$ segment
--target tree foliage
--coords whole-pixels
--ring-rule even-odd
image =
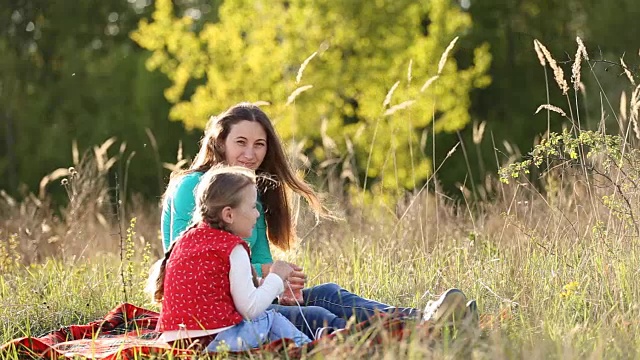
[[[576,34],[585,41],[593,67],[582,78],[586,90],[575,99],[583,127],[593,129],[602,117],[612,124],[625,77],[619,68],[598,60],[624,60],[638,81],[638,28],[633,26],[640,2],[635,0],[500,1],[460,0],[391,1],[209,0],[6,0],[0,8],[0,133],[0,188],[14,194],[37,189],[41,178],[55,169],[71,165],[71,143],[75,139],[81,152],[112,137],[127,143],[127,155],[135,152],[130,165],[129,189],[157,200],[169,172],[158,167],[163,162],[173,162],[181,140],[186,158],[194,155],[202,127],[209,116],[240,100],[272,102],[267,109],[282,135],[313,161],[313,171],[341,175],[355,184],[391,190],[419,186],[435,165],[448,158],[437,177],[448,195],[459,195],[459,184],[481,183],[487,174],[494,174],[501,160],[531,146],[534,138],[547,130],[547,120],[532,116],[538,106],[547,103],[563,105],[567,100],[552,83],[547,97],[544,71],[533,52],[533,38],[542,41],[569,76]],[[422,93],[420,88],[437,73],[441,54],[455,37],[459,37],[440,76]],[[483,139],[475,140],[470,122],[486,125]],[[550,119],[551,131],[560,132],[564,123]],[[146,129],[154,133],[159,154],[153,148]],[[297,82],[300,65],[313,54],[300,78]],[[464,142],[452,156],[449,151],[461,138]],[[287,101],[293,92],[299,95],[287,106]]]
[[[345,1],[225,1],[218,9],[219,21],[196,27],[193,19],[187,16],[176,16],[171,0],[156,1],[152,19],[142,21],[131,37],[141,46],[153,52],[147,63],[150,70],[159,69],[171,79],[172,85],[165,90],[165,96],[173,105],[169,117],[184,122],[188,128],[202,128],[210,116],[239,101],[266,101],[271,104],[267,110],[274,120],[281,136],[286,140],[303,140],[305,149],[318,163],[342,155],[352,148],[360,168],[360,179],[364,178],[364,169],[371,179],[383,180],[385,186],[392,188],[411,188],[430,174],[430,162],[424,157],[424,146],[432,125],[436,132],[461,130],[469,121],[470,90],[487,86],[490,80],[486,73],[490,63],[488,45],[483,44],[471,49],[473,60],[465,69],[459,69],[454,58],[449,58],[440,75],[427,89],[423,89],[425,83],[437,74],[441,55],[452,40],[468,31],[471,25],[471,17],[447,0],[420,2],[406,0],[380,1],[353,0]],[[305,59],[309,59],[301,78],[298,71]],[[298,94],[292,104],[290,100],[292,94]]]
[[[542,104],[566,105],[567,100],[555,84],[552,73],[548,73],[549,89],[547,94],[544,68],[540,66],[533,45],[534,38],[540,40],[550,51],[563,69],[568,82],[576,47],[575,42],[576,35],[584,40],[592,60],[611,60],[618,63],[621,55],[636,74],[640,68],[637,42],[632,41],[640,35],[640,29],[631,26],[640,10],[640,2],[635,0],[613,0],[605,2],[597,0],[539,1],[506,0],[502,1],[468,0],[468,13],[473,17],[473,25],[466,40],[472,42],[485,41],[491,44],[492,65],[489,72],[493,81],[487,88],[472,93],[471,116],[479,122],[486,121],[485,138],[477,147],[467,147],[471,159],[479,158],[467,165],[460,151],[452,156],[440,177],[444,182],[445,192],[455,192],[454,184],[472,176],[479,183],[488,175],[493,175],[500,165],[496,161],[496,150],[500,161],[531,147],[535,138],[546,132],[549,124],[551,131],[560,132],[567,123],[553,120],[548,124],[545,117],[534,116],[535,109]],[[613,130],[618,128],[612,113],[618,110],[618,99],[627,86],[620,69],[605,63],[594,63],[594,70],[583,71],[584,90],[577,98],[583,128],[595,129],[604,116]],[[438,162],[459,138],[456,134],[452,136],[445,134],[438,139]],[[468,127],[460,134],[467,145],[472,144],[472,128]],[[603,94],[615,105],[613,109],[606,104]]]
[[[136,185],[137,191],[157,196],[164,186],[157,166],[142,166],[150,163],[159,165],[145,128],[150,129],[160,144],[176,142],[183,133],[179,124],[168,124],[167,118],[168,106],[159,88],[168,82],[162,74],[146,72],[145,63],[148,54],[129,39],[128,34],[150,8],[143,2],[107,0],[97,2],[84,0],[75,2],[35,0],[14,0],[0,7],[0,59],[0,170],[4,175],[0,180],[0,188],[6,188],[11,193],[36,189],[43,176],[58,168],[72,166],[72,142],[76,141],[81,152],[114,136],[121,142],[127,142],[126,155],[136,152],[131,162],[130,181]],[[177,145],[159,148],[165,160],[171,154],[175,157]],[[113,146],[112,154],[119,146]]]

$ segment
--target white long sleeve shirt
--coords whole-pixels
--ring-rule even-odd
[[[284,291],[284,285],[282,279],[277,275],[273,273],[269,273],[264,280],[263,284],[256,288],[253,282],[251,266],[249,256],[246,250],[241,245],[237,245],[232,251],[230,255],[230,271],[229,276],[231,289],[231,294],[237,311],[246,319],[254,319],[268,308],[274,299]]]

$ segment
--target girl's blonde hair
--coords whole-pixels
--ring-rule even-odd
[[[196,203],[193,225],[184,232],[203,222],[213,228],[227,231],[226,225],[221,216],[223,209],[227,207],[236,208],[242,203],[242,190],[247,187],[256,185],[256,177],[253,171],[243,167],[235,166],[231,167],[223,166],[215,166],[206,172],[201,179],[196,189]],[[181,240],[179,238],[173,242],[161,261],[155,264],[151,270],[150,279],[145,290],[153,295],[153,299],[160,304],[164,295],[164,281],[167,263],[175,245]],[[155,290],[153,286],[152,283],[155,283]]]

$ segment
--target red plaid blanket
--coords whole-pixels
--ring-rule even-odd
[[[0,352],[11,351],[16,351],[20,357],[43,358],[52,358],[81,356],[98,359],[129,358],[136,354],[150,354],[156,352],[162,352],[173,351],[169,345],[156,340],[160,334],[154,331],[158,317],[157,312],[144,309],[127,303],[123,303],[112,310],[102,319],[83,325],[73,325],[61,328],[42,337],[26,337],[15,339],[1,346]]]
[[[171,353],[175,355],[193,355],[200,350],[195,347],[187,348],[177,348],[158,340],[160,333],[155,331],[159,313],[127,303],[123,303],[112,310],[102,319],[83,325],[73,325],[61,328],[42,337],[25,337],[12,340],[0,347],[0,358],[5,352],[17,353],[20,358],[43,358],[50,359],[63,357],[72,358],[77,356],[94,359],[131,359],[138,358],[142,355],[153,355]],[[319,339],[301,348],[295,347],[293,342],[285,340],[275,341],[251,352],[271,352],[280,353],[290,358],[298,358],[310,352],[323,352],[323,345],[334,344],[352,336],[366,337],[368,343],[378,343],[390,339],[401,340],[417,329],[424,335],[431,336],[432,329],[426,324],[416,326],[415,322],[398,317],[381,314],[376,317]],[[377,329],[382,331],[365,331],[365,329]]]

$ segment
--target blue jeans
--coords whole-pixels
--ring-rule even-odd
[[[344,328],[348,319],[354,316],[357,322],[365,321],[377,312],[398,313],[417,319],[420,315],[420,311],[414,308],[395,307],[364,298],[354,294],[333,283],[326,283],[314,287],[303,289],[304,306],[300,308],[293,306],[272,305],[268,308],[275,310],[283,315],[308,336],[313,339],[316,330],[321,327],[326,326],[337,328]],[[304,321],[304,317],[310,323],[308,328]]]
[[[293,340],[297,346],[301,346],[312,341],[308,337],[301,332],[289,321],[282,315],[272,310],[267,310],[253,320],[244,320],[232,327],[217,334],[207,347],[207,352],[218,352],[224,349],[228,351],[244,351],[260,347],[262,344],[285,338]]]
[[[343,318],[339,317],[332,313],[330,311],[319,306],[301,306],[300,308],[297,306],[287,306],[274,304],[269,306],[268,310],[273,310],[281,314],[286,318],[299,330],[311,339],[315,339],[315,334],[318,329],[324,327],[333,327],[339,329],[346,327],[347,321]]]

